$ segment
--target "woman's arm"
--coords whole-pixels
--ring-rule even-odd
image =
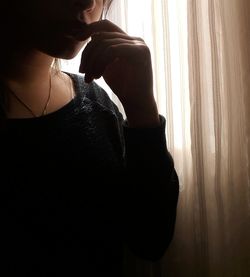
[[[174,168],[173,160],[167,149],[165,134],[165,119],[159,116],[153,93],[153,77],[150,50],[142,39],[129,36],[117,26],[106,20],[86,25],[85,36],[91,36],[91,40],[82,53],[80,72],[85,73],[85,81],[89,82],[102,76],[106,82],[122,103],[127,117],[127,121],[123,129],[125,144],[125,166],[126,170],[124,188],[125,197],[124,206],[124,218],[125,238],[131,250],[136,254],[146,259],[157,260],[162,257],[173,236],[179,187],[177,175]]]
[[[125,222],[125,235],[129,248],[137,255],[145,259],[156,261],[162,257],[172,239],[175,225],[177,203],[179,191],[179,184],[172,157],[168,151],[166,146],[165,133],[165,119],[160,115],[160,126],[153,128],[134,128],[124,127],[124,131],[126,155],[126,173],[124,210]]]

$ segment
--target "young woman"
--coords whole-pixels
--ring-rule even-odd
[[[131,37],[111,22],[100,19],[111,1],[97,0],[13,0],[3,1],[0,22],[1,36],[0,88],[1,176],[1,217],[2,223],[1,250],[3,276],[122,276],[123,253],[126,248],[143,259],[155,261],[163,256],[173,236],[178,195],[178,180],[171,156],[167,150],[165,134],[165,119],[158,112],[153,93],[152,69],[149,49],[140,38]],[[57,59],[72,59],[87,43],[82,55],[79,71],[84,74],[71,74],[60,70],[56,65]],[[108,94],[93,81],[102,76],[121,102],[127,115],[125,121]]]

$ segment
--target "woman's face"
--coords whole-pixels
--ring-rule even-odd
[[[18,42],[16,46],[23,46],[25,50],[31,47],[57,58],[69,59],[74,57],[78,53],[85,43],[84,41],[79,41],[75,38],[75,35],[85,31],[84,30],[83,26],[99,20],[103,12],[104,0],[26,0],[20,1],[14,0],[15,5],[11,2],[12,7],[8,7],[9,11],[5,14],[12,18],[7,18],[6,29],[10,23],[15,26],[15,30],[9,32],[15,32],[15,35],[9,34],[12,38],[16,37]]]

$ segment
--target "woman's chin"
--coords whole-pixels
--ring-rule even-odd
[[[73,39],[66,38],[60,41],[55,41],[49,45],[43,45],[43,47],[41,47],[41,50],[51,56],[56,58],[69,60],[74,58],[80,51],[86,43],[87,42],[80,42]]]

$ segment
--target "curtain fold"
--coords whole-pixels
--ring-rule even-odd
[[[250,2],[246,0],[247,1],[239,1],[238,4],[239,31],[239,34],[241,49],[240,57],[241,61],[242,74],[241,78],[244,85],[242,89],[244,93],[244,99],[246,111],[245,115],[247,124],[246,128],[247,138],[247,144],[248,152],[247,150],[248,164],[248,171],[250,175],[250,165],[249,161],[250,153],[250,101],[250,16],[249,18],[250,10]],[[250,181],[249,184],[250,187]]]
[[[250,25],[247,15],[243,10],[249,7],[249,2],[242,0],[188,0],[188,7],[189,85],[191,115],[190,119],[193,180],[189,186],[190,190],[184,189],[181,194],[175,238],[172,247],[165,257],[166,270],[162,276],[241,276],[246,277],[250,275],[250,242],[249,237],[250,231],[249,180],[249,135],[248,131],[249,121],[249,82],[246,75],[249,79],[249,52],[250,42],[249,31]],[[180,241],[186,238],[189,242],[181,246]],[[193,214],[188,223],[186,218],[189,213]],[[186,229],[186,224],[194,226]]]

